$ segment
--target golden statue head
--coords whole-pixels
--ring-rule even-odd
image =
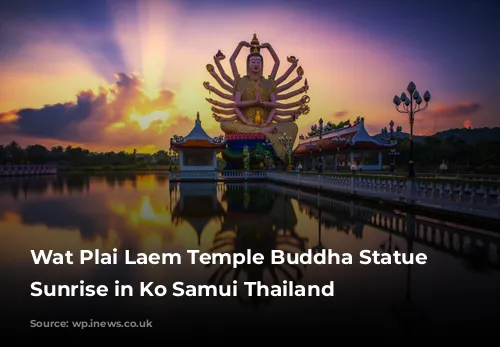
[[[256,35],[256,33],[255,32],[251,41],[251,46],[250,51],[251,55],[253,53],[260,53],[260,43]]]
[[[254,32],[253,38],[251,41],[250,53],[247,57],[247,74],[254,73],[258,73],[262,76],[263,66],[263,58],[260,52],[260,43],[255,33]]]

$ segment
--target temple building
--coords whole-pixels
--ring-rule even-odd
[[[364,119],[359,117],[351,126],[350,121],[340,122],[337,126],[329,122],[324,126],[321,118],[318,125],[313,125],[308,136],[300,135],[298,144],[293,153],[296,165],[301,164],[304,170],[315,170],[321,159],[323,170],[338,170],[342,168],[348,168],[354,163],[358,170],[374,171],[382,169],[382,152],[389,151],[397,146],[397,141],[389,142],[384,142],[376,139],[369,135],[364,125]]]
[[[195,126],[187,136],[182,136],[174,135],[170,141],[170,149],[179,154],[179,169],[182,171],[202,171],[217,170],[217,154],[226,148],[226,141],[223,136],[213,138],[208,135],[202,127],[199,112],[196,117]]]

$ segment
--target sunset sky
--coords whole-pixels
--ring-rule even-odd
[[[421,93],[428,89],[433,97],[428,111],[419,113],[415,125],[416,134],[430,134],[444,129],[466,127],[500,126],[500,108],[497,98],[500,71],[499,28],[497,14],[500,6],[493,1],[395,1],[391,0],[307,1],[237,1],[168,0],[110,1],[18,0],[0,4],[0,144],[15,140],[22,145],[39,143],[48,147],[56,145],[80,145],[93,150],[130,150],[136,147],[141,153],[167,149],[172,134],[185,135],[191,128],[198,110],[207,133],[214,136],[221,133],[205,98],[210,96],[201,83],[205,80],[217,85],[205,68],[219,48],[228,57],[223,63],[229,73],[229,57],[240,41],[250,41],[255,31],[261,43],[270,42],[281,59],[280,76],[288,67],[287,56],[296,55],[308,78],[311,113],[300,118],[298,123],[303,133],[320,118],[337,122],[363,116],[372,135],[376,133],[392,119],[408,132],[408,119],[394,110],[393,97],[405,90],[412,79]],[[273,66],[267,51],[264,56],[266,76]],[[247,51],[242,51],[239,63],[242,72]]]

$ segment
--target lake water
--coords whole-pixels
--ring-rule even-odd
[[[500,277],[500,236],[494,232],[408,214],[388,209],[381,205],[368,205],[265,183],[239,184],[192,183],[170,184],[165,174],[123,175],[97,176],[77,175],[15,179],[1,179],[0,184],[0,279],[3,297],[2,318],[8,320],[14,330],[28,330],[31,320],[75,320],[152,321],[154,329],[174,329],[178,331],[219,331],[244,327],[245,335],[255,331],[288,329],[285,334],[314,334],[314,328],[327,333],[331,329],[378,329],[378,334],[420,334],[424,331],[441,331],[477,328],[489,329],[498,324]],[[353,264],[292,266],[270,264],[267,258],[263,265],[223,266],[190,265],[185,255],[180,265],[99,265],[91,263],[80,265],[34,265],[30,250],[73,251],[76,255],[83,249],[111,252],[114,247],[120,252],[176,252],[184,255],[188,249],[206,252],[245,253],[249,250],[267,255],[273,250],[280,249],[296,253],[326,249],[353,255]],[[239,297],[174,297],[171,289],[174,282],[189,284],[230,284],[234,281],[261,281],[269,285],[288,280],[305,285],[314,284],[322,286],[334,281],[335,295],[331,297],[250,297],[241,288]],[[113,289],[115,281],[133,286],[137,293],[132,297],[94,297],[46,298],[30,296],[30,284],[36,280],[45,284],[78,284],[82,279],[86,284],[105,285]],[[426,253],[427,265],[361,265],[359,255],[362,250],[391,252],[396,249],[402,252]],[[138,290],[141,281],[164,285],[170,290],[165,297],[139,297]]]

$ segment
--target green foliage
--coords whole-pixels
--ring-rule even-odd
[[[340,130],[350,125],[351,125],[350,119],[346,120],[348,121],[340,121],[339,123],[335,123],[331,121],[328,121],[323,127],[323,134],[325,134],[332,131]],[[312,127],[311,125],[311,131],[307,133],[309,137],[319,136],[320,134],[320,126],[316,124],[315,123]],[[361,121],[361,117],[357,117],[355,123]]]

